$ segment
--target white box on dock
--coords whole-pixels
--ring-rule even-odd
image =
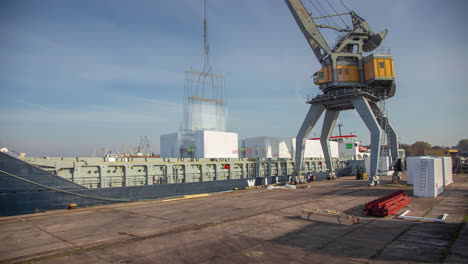
[[[436,197],[443,192],[443,188],[444,184],[442,168],[442,159],[430,157],[419,156],[417,157],[411,157],[407,158],[407,171],[408,183],[413,185],[413,195],[421,197]]]
[[[440,157],[441,161],[442,159],[442,164],[443,180],[444,186],[446,186],[452,183],[453,183],[452,166],[452,158],[450,157]]]

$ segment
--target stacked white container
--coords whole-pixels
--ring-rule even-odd
[[[257,137],[250,137],[243,140],[243,144],[245,148],[245,156],[248,158],[294,158],[295,156],[296,139],[294,138],[273,137],[263,136]],[[324,156],[320,141],[318,140],[306,140],[304,151],[304,158],[323,158]],[[330,141],[330,149],[332,157],[339,157],[338,146],[338,142],[334,141]]]
[[[272,137],[264,136],[260,136],[258,137],[250,137],[243,140],[243,145],[245,148],[245,157],[250,158],[292,158],[294,150],[295,142],[295,138]]]
[[[304,150],[304,158],[324,158],[324,154],[322,148],[320,140],[306,140],[306,142]],[[331,157],[339,157],[338,145],[339,143],[335,141],[331,141],[329,142],[330,146],[330,152]],[[294,146],[294,151],[295,149],[295,144]]]
[[[413,195],[421,197],[437,197],[443,190],[444,183],[442,169],[442,159],[438,158],[428,157],[422,157],[411,157],[407,158],[407,169],[408,183],[413,185]]]
[[[196,131],[195,136],[195,158],[238,158],[238,134],[232,132],[210,131],[206,130],[204,131]]]
[[[201,131],[195,131],[181,132],[163,135],[160,136],[161,142],[160,141],[161,158],[179,158],[183,157],[204,158],[238,158],[238,137],[237,133],[218,131],[213,131],[203,130]],[[191,152],[186,152],[191,148]]]
[[[440,158],[442,161],[443,182],[444,186],[446,186],[452,183],[453,183],[452,168],[452,158],[450,157],[440,157]]]

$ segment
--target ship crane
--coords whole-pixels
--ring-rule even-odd
[[[325,116],[320,139],[330,179],[336,178],[334,168],[331,161],[329,140],[340,112],[347,110],[356,109],[370,132],[371,136],[371,161],[369,177],[369,186],[374,186],[379,184],[378,168],[381,151],[381,145],[385,144],[385,139],[390,148],[391,161],[395,161],[398,157],[398,149],[397,134],[385,115],[384,103],[386,99],[394,96],[396,87],[392,56],[388,53],[372,53],[382,42],[387,34],[387,29],[379,33],[374,33],[366,21],[353,11],[347,13],[331,15],[330,16],[339,16],[350,15],[352,23],[352,28],[343,28],[315,23],[314,19],[318,20],[329,16],[313,17],[306,9],[300,0],[284,0],[320,64],[322,68],[313,75],[314,83],[319,86],[321,93],[307,102],[310,108],[296,137],[296,151],[294,177],[297,182],[302,182],[305,174],[303,160],[305,140],[324,111]],[[326,28],[345,33],[332,48],[327,42],[318,28]],[[364,56],[362,52],[371,53]]]

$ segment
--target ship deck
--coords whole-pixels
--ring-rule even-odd
[[[18,262],[59,263],[268,263],[338,263],[441,262],[451,263],[468,262],[468,228],[466,224],[468,207],[468,173],[454,176],[454,182],[437,198],[412,198],[410,205],[391,216],[382,218],[370,217],[361,217],[361,223],[349,226],[325,221],[306,221],[299,217],[301,209],[325,209],[345,211],[360,217],[364,203],[402,188],[411,196],[411,187],[388,184],[390,177],[382,177],[384,185],[367,189],[366,181],[358,181],[351,177],[343,177],[337,180],[313,182],[305,185],[300,185],[294,190],[279,190],[255,189],[186,197],[55,211],[36,214],[0,218],[0,263]],[[441,223],[396,219],[397,215],[409,209],[411,216],[439,217],[448,212],[447,223]]]

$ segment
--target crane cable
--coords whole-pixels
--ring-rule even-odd
[[[331,17],[327,17],[326,20],[329,21],[328,23],[333,26],[338,27],[338,25],[335,20]],[[329,13],[326,8],[322,5],[322,3],[318,1],[317,4],[321,9],[322,7],[322,9],[324,13],[324,15],[328,15]]]
[[[351,12],[349,8],[341,1],[343,0],[339,0],[339,1],[345,8],[348,12]]]
[[[326,0],[326,1],[335,13],[336,14],[338,14],[337,10],[333,7],[329,1],[330,0]],[[345,26],[347,29],[348,27],[348,26],[345,22],[341,17],[340,15],[339,17],[340,19]]]
[[[308,1],[311,5],[313,9],[317,12],[319,16],[324,16],[327,14],[322,11],[324,10],[319,9],[316,4],[313,4],[315,3],[311,0],[308,0]],[[329,18],[324,18],[325,22],[330,24]]]
[[[329,17],[327,17],[328,13],[325,7],[319,2],[317,2],[317,6],[314,2],[310,0],[309,1],[313,7],[317,10],[320,16],[325,16],[325,21],[330,25],[337,27],[339,27],[335,20]]]
[[[4,171],[0,169],[0,172],[4,174],[12,177],[29,183],[35,185],[48,189],[64,193],[71,195],[87,198],[99,200],[109,201],[122,202],[129,202],[138,201],[138,199],[120,199],[108,198],[92,196],[76,193],[64,190],[62,190],[52,187],[28,180],[23,178]]]

